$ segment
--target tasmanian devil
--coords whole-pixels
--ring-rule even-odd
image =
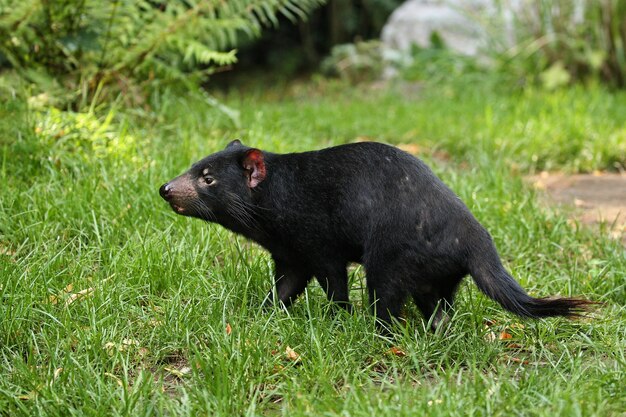
[[[510,311],[523,317],[577,316],[591,301],[574,298],[534,298],[528,295],[503,267],[490,235],[458,197],[420,160],[394,147],[378,143],[355,143],[304,153],[276,154],[248,147],[235,139],[224,149],[197,162],[185,173],[160,187],[160,194],[178,214],[214,222],[257,242],[271,253],[275,266],[275,291],[270,291],[267,300],[271,303],[277,299],[288,307],[314,276],[330,299],[350,310],[347,268],[349,262],[361,263],[365,268],[370,302],[380,323],[385,324],[398,315],[409,295],[435,328],[445,317],[444,312],[452,306],[455,291],[464,276],[470,274],[480,290]]]

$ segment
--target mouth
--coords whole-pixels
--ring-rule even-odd
[[[174,203],[170,203],[171,206],[174,211],[180,214],[183,214],[185,210],[185,208],[178,205]]]

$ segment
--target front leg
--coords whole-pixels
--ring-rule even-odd
[[[320,285],[326,293],[328,300],[336,303],[341,307],[350,312],[352,311],[352,307],[349,301],[349,292],[348,283],[347,266],[344,262],[339,262],[332,264],[324,264],[320,263],[316,268],[315,275]]]
[[[292,303],[305,289],[313,274],[300,265],[295,265],[291,263],[274,258],[275,268],[275,291],[271,290],[268,295],[264,304],[266,307],[274,304],[275,298],[286,307],[289,307]]]

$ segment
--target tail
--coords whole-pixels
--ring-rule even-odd
[[[495,248],[489,239],[489,248],[473,253],[469,263],[469,271],[480,290],[510,312],[523,317],[537,318],[559,316],[574,318],[582,316],[595,302],[579,298],[536,298],[529,296],[519,284],[506,270],[501,263]]]

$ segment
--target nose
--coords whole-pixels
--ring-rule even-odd
[[[160,187],[159,192],[162,198],[168,201],[171,199],[171,186],[168,182]]]

